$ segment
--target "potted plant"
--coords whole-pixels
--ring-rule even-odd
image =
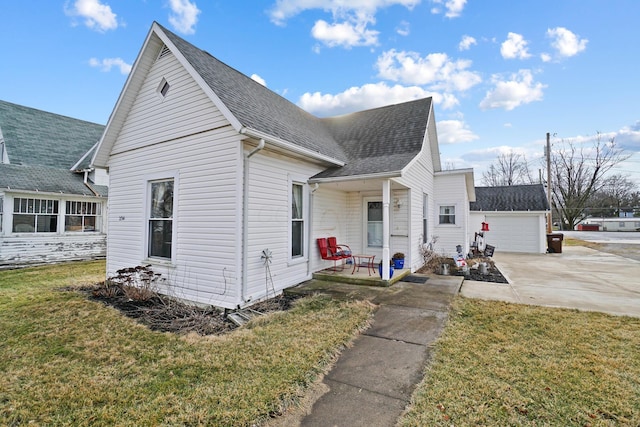
[[[404,267],[404,261],[405,257],[404,253],[398,252],[393,255],[392,259],[394,263],[394,268],[397,269],[403,269]]]
[[[392,260],[390,260],[389,267],[389,277],[390,279],[393,275],[394,271],[394,261]],[[381,279],[383,275],[382,270],[383,263],[380,261],[379,266],[379,272]]]

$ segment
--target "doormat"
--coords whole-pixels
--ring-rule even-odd
[[[421,284],[425,284],[428,279],[427,277],[411,275],[409,275],[401,279],[401,281],[405,282]]]

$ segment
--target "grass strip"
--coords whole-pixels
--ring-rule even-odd
[[[104,278],[104,262],[87,262],[0,272],[0,425],[14,425],[32,423],[42,425],[251,425],[283,410],[285,406],[296,401],[301,393],[333,359],[338,352],[370,318],[372,308],[369,304],[336,302],[324,297],[302,298],[291,311],[271,314],[227,335],[206,337],[154,332],[121,315],[117,310],[88,300],[79,293],[59,291],[58,287],[99,282]]]
[[[538,426],[640,426],[640,319],[587,312],[475,300],[458,297],[454,302],[449,323],[435,346],[433,362],[426,369],[424,379],[415,392],[410,407],[399,423],[403,426],[500,425]]]

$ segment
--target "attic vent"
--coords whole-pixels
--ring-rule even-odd
[[[171,52],[169,48],[165,45],[164,44],[158,56],[157,60],[159,60],[168,55],[172,53]]]
[[[164,77],[161,81],[157,88],[157,92],[158,94],[161,98],[165,98],[170,88],[170,84],[169,84]]]

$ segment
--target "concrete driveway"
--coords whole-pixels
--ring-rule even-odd
[[[464,280],[460,294],[468,297],[554,307],[574,308],[579,310],[598,311],[616,315],[624,315],[640,317],[640,261],[579,246],[564,246],[562,254],[529,254],[496,252],[493,258],[498,268],[509,281],[508,285]]]

